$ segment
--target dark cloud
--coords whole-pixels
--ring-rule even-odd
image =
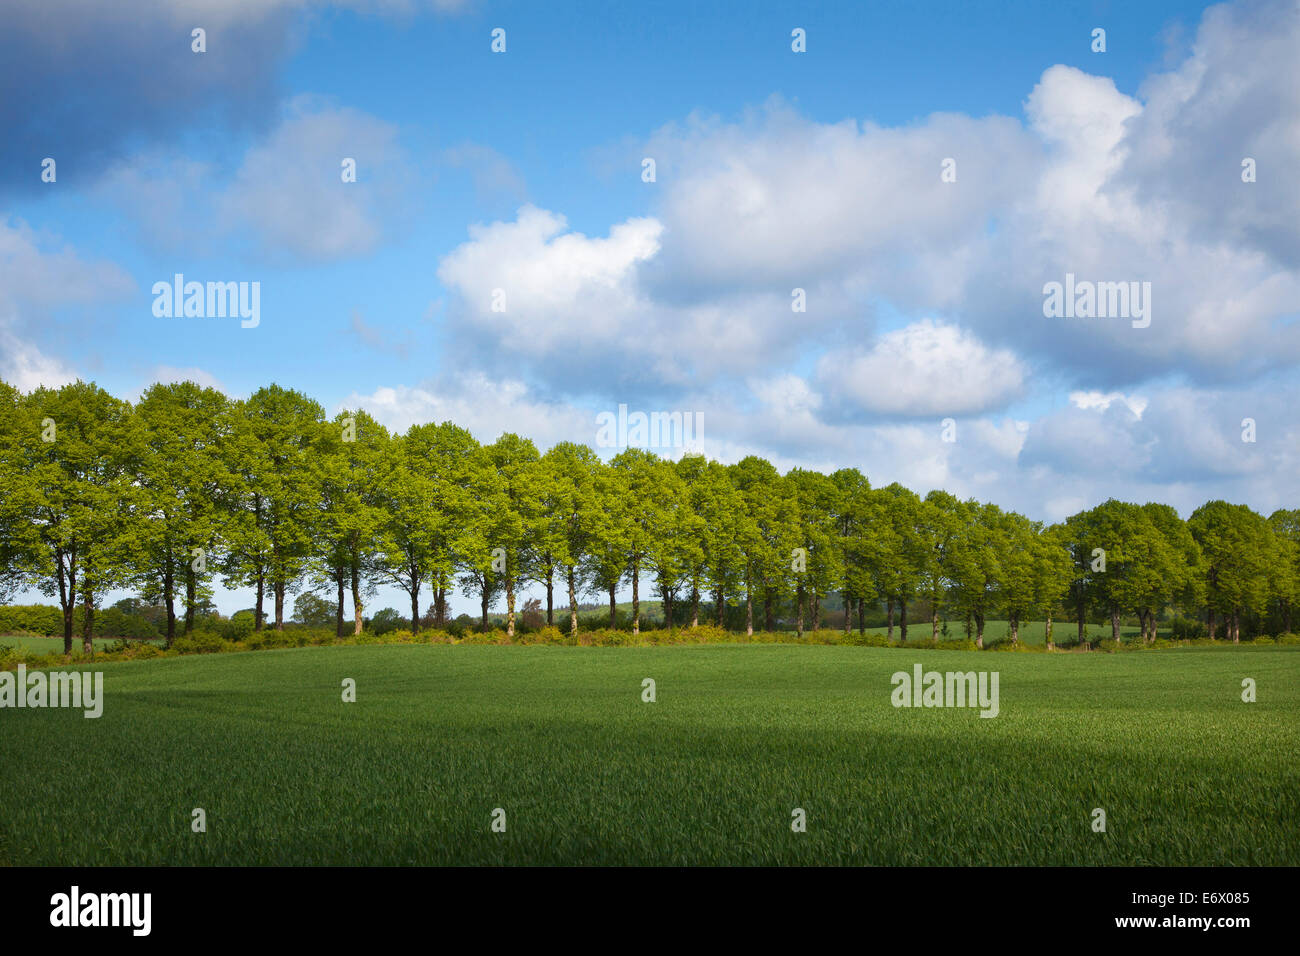
[[[40,163],[47,156],[57,160],[59,183],[86,185],[116,160],[149,145],[170,140],[189,130],[202,130],[207,137],[263,127],[273,119],[278,92],[277,69],[291,45],[290,10],[274,4],[238,6],[239,20],[219,4],[169,4],[148,0],[127,5],[90,0],[12,0],[6,6],[0,40],[0,154],[0,190],[25,192],[41,188]],[[206,28],[207,52],[200,54],[191,51],[191,29]]]

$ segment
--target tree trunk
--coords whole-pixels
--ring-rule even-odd
[[[1212,607],[1208,609],[1207,626],[1208,636],[1211,641],[1214,641],[1216,637],[1216,617],[1214,609]]]
[[[611,584],[608,589],[609,603],[609,627],[611,630],[616,629],[617,625],[616,594],[616,584]]]
[[[842,601],[844,612],[843,630],[846,635],[850,632],[852,625],[852,599],[847,589],[842,592]]]
[[[515,582],[512,574],[507,573],[506,578],[507,618],[507,639],[513,639],[515,632]]]
[[[634,556],[632,563],[632,600],[633,606],[632,633],[635,635],[639,634],[639,556]]]
[[[337,599],[336,612],[336,637],[344,637],[344,615],[345,593],[345,568],[340,564],[336,570]]]
[[[804,634],[805,589],[804,585],[800,583],[797,589],[797,616],[796,620],[797,626],[797,637],[802,638]]]
[[[361,635],[363,627],[363,604],[360,592],[359,569],[357,561],[353,561],[351,567],[351,590],[354,613],[354,635]]]
[[[191,564],[187,564],[185,573],[186,579],[186,602],[184,634],[188,635],[193,632],[196,612],[197,594],[197,587],[196,576]]]
[[[1010,628],[1010,638],[1012,646],[1018,645],[1019,618],[1017,613],[1011,613],[1009,622]]]
[[[488,615],[489,589],[485,579],[481,594],[481,621],[480,630],[485,633],[488,628],[487,619]]]
[[[1047,650],[1054,650],[1053,633],[1053,625],[1052,616],[1049,611],[1046,617],[1045,632],[1045,641]]]
[[[932,642],[937,643],[939,634],[939,615],[937,602],[932,602],[931,608]]]
[[[82,634],[83,652],[87,655],[93,655],[94,594],[92,589],[83,585],[83,611]]]
[[[905,643],[907,639],[908,624],[907,617],[907,602],[904,600],[900,600],[900,642]]]
[[[572,565],[567,568],[567,578],[568,596],[570,608],[570,634],[576,637],[578,630],[578,615],[576,595],[575,569]]]
[[[895,603],[892,597],[887,600],[887,640],[892,644],[894,637],[894,619]]]
[[[263,609],[265,589],[264,572],[260,564],[257,571],[256,583],[255,624],[255,631],[261,631],[264,626],[264,620]]]
[[[717,588],[713,593],[713,613],[718,621],[718,627],[727,627],[727,603],[725,599],[726,595],[722,592],[722,588]]]
[[[980,649],[984,649],[984,641],[985,615],[982,612],[974,614],[974,618],[976,627],[976,646]]]
[[[1084,651],[1091,649],[1085,635],[1086,625],[1086,609],[1085,600],[1081,592],[1077,607],[1077,632],[1078,642]]]
[[[163,589],[164,602],[167,614],[166,647],[170,648],[174,642],[176,619],[174,604],[174,580],[170,557],[164,570]]]
[[[691,623],[690,626],[693,629],[697,628],[699,623],[699,615],[700,593],[698,585],[698,579],[696,579],[692,587],[691,605],[692,609]]]
[[[1238,645],[1240,638],[1239,611],[1234,609],[1231,616],[1231,622],[1232,642]]]
[[[411,613],[412,623],[411,630],[413,634],[418,632],[419,628],[419,584],[414,582],[412,588],[409,593],[411,604]]]
[[[58,569],[58,577],[60,592],[60,602],[63,615],[64,653],[65,657],[71,657],[73,632],[73,610],[76,598],[75,575],[75,564],[65,569],[62,552],[57,550],[55,556]]]
[[[547,582],[546,587],[547,603],[546,622],[548,626],[553,626],[553,587],[554,567],[549,562],[548,557],[547,572]]]
[[[859,597],[857,601],[858,623],[859,635],[865,635],[865,598]]]
[[[273,584],[275,604],[275,630],[279,631],[283,631],[284,627],[284,606],[286,586],[285,582],[281,581],[277,581]]]
[[[1120,613],[1117,608],[1112,608],[1111,615],[1112,637],[1115,642],[1119,643],[1121,639],[1121,630]]]
[[[811,594],[812,616],[812,629],[816,631],[821,629],[821,617],[820,596],[814,587]]]
[[[445,628],[447,621],[447,587],[440,583],[435,589],[434,594],[435,626],[439,628]]]
[[[746,630],[748,638],[753,636],[753,612],[752,589],[749,573],[747,571],[746,578]]]

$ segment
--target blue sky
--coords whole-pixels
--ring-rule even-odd
[[[1221,496],[1267,511],[1296,502],[1296,293],[1299,289],[1300,13],[1289,3],[569,3],[144,0],[129,13],[91,0],[16,0],[0,54],[12,67],[0,81],[0,377],[26,388],[85,377],[128,399],[153,381],[190,377],[240,396],[272,381],[304,390],[328,409],[362,405],[392,428],[451,417],[488,442],[503,430],[595,444],[595,414],[618,407],[692,411],[704,417],[704,451],[724,461],[761,453],[783,467],[861,467],[873,482],[944,488],[1053,520],[1109,497],[1168,501],[1184,511]],[[1099,282],[1151,282],[1153,322],[1141,329],[1120,317],[1046,319],[1040,289],[1068,272]],[[261,323],[250,330],[227,318],[156,318],[150,288],[179,272],[193,280],[260,282]],[[357,159],[358,182],[340,182],[341,158]],[[207,52],[190,51],[194,26],[207,29]],[[807,313],[790,312],[793,288],[806,290]],[[58,161],[55,184],[39,178],[45,156]],[[807,52],[791,52],[793,28],[807,30]],[[496,287],[509,297],[505,314],[487,306]],[[1246,417],[1258,421],[1257,442],[1239,439]],[[506,30],[506,53],[489,50],[495,27]],[[1242,182],[1242,158],[1256,160],[1258,180]],[[943,159],[955,158],[956,182],[940,182]],[[641,181],[644,157],[656,159],[656,182]],[[945,418],[957,422],[956,442],[939,439]],[[1091,50],[1096,27],[1106,30],[1106,52]]]

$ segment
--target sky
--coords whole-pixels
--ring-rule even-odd
[[[155,381],[198,380],[238,398],[272,382],[304,391],[332,413],[362,407],[392,429],[452,419],[486,442],[512,430],[546,448],[562,439],[598,446],[598,416],[619,409],[697,415],[696,449],[727,463],[758,453],[782,469],[859,467],[876,487],[898,481],[922,494],[937,487],[1053,522],[1109,498],[1172,503],[1182,514],[1219,497],[1268,513],[1300,499],[1300,323],[1300,5],[1293,0],[1198,2],[545,3],[480,0],[135,0],[0,0],[0,378],[24,390],[86,378],[129,400]],[[158,316],[153,288],[181,273],[186,281],[258,283],[257,325],[227,316]],[[1119,284],[1134,297],[1084,315],[1045,314],[1052,283]],[[217,591],[224,612],[249,604],[244,594]]]

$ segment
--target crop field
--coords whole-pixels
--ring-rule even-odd
[[[395,645],[312,648],[105,664],[105,712],[96,720],[69,709],[0,709],[0,864],[884,864],[1297,865],[1300,858],[1300,647],[1183,648],[1127,654],[1015,654],[777,645],[598,648]],[[972,708],[894,708],[890,675],[919,663],[928,671],[996,670],[1000,677],[1000,714],[987,720]],[[1242,679],[1255,679],[1258,701],[1242,702]],[[206,832],[192,832],[193,809],[206,811]],[[795,808],[806,812],[806,833],[790,827]],[[356,681],[356,702],[341,699],[346,678]],[[645,678],[655,680],[655,702],[642,701]],[[1105,833],[1092,829],[1095,808],[1106,813]],[[491,829],[496,809],[504,810],[505,832]]]

